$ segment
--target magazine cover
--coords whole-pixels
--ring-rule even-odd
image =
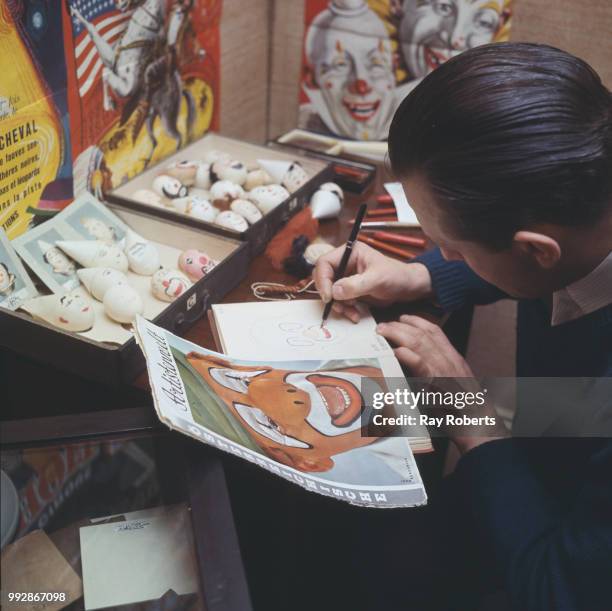
[[[64,41],[69,82],[74,182],[76,195],[86,190],[102,199],[106,193],[217,126],[219,85],[219,26],[222,0],[68,0],[63,5]]]
[[[386,140],[392,117],[399,103],[420,80],[444,61],[466,49],[486,43],[508,40],[510,25],[510,0],[306,0],[305,15],[305,33],[302,62],[303,67],[299,127],[352,140]]]
[[[72,194],[70,144],[66,92],[66,72],[62,41],[62,24],[59,0],[0,0],[0,57],[4,59],[0,76],[0,225],[10,239],[22,234],[41,217],[70,203]]]
[[[170,427],[257,465],[308,490],[361,506],[385,508],[424,505],[427,497],[407,437],[369,437],[362,434],[362,416],[366,416],[360,389],[362,380],[376,378],[384,385],[384,362],[376,358],[364,358],[260,362],[237,359],[208,350],[182,339],[139,317],[136,326],[136,338],[145,355],[156,410],[159,418]]]

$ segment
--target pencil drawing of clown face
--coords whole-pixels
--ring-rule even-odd
[[[307,55],[314,78],[314,88],[306,87],[306,93],[323,121],[332,132],[341,136],[354,139],[374,140],[386,138],[390,121],[396,106],[395,81],[390,40],[383,22],[364,3],[363,10],[357,8],[351,9],[351,17],[332,3],[328,9],[320,14],[313,22],[308,33],[306,43]]]
[[[480,45],[492,42],[502,24],[504,7],[504,0],[404,0],[402,21],[400,27],[400,36],[402,52],[412,78],[422,78],[448,59],[464,50]]]
[[[362,398],[359,386],[363,377],[382,378],[381,370],[375,367],[359,366],[312,372],[277,370],[267,367],[239,366],[215,357],[192,352],[186,356],[191,365],[198,371],[205,381],[223,400],[254,440],[268,456],[279,462],[305,472],[322,472],[330,470],[334,465],[333,456],[375,442],[375,438],[362,436],[361,429]]]

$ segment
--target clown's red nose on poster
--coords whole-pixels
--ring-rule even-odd
[[[300,95],[300,127],[353,140],[386,140],[392,117],[399,103],[420,80],[442,63],[465,50],[479,45],[508,39],[510,26],[510,0],[306,0],[302,87]]]
[[[136,327],[136,338],[145,355],[156,411],[160,420],[171,428],[246,460],[308,490],[358,505],[374,507],[405,507],[425,504],[427,496],[411,450],[409,432],[404,436],[367,436],[364,425],[364,410],[368,409],[361,393],[363,380],[377,380],[382,392],[387,390],[385,380],[398,374],[389,355],[285,361],[259,361],[239,359],[207,350],[139,318]],[[414,434],[424,434],[420,428]]]

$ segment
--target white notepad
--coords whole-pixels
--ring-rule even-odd
[[[179,511],[172,511],[164,515],[155,514],[131,520],[84,527],[80,528],[80,535],[85,609],[89,610],[156,599],[162,597],[170,588],[180,595],[198,592],[198,583],[195,558],[188,511],[182,506]]]

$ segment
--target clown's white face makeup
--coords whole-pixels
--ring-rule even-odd
[[[90,303],[89,303],[77,294],[68,294],[61,297],[58,302],[55,310],[56,316],[56,325],[72,331],[83,331],[92,327],[94,320],[94,313]]]
[[[403,55],[412,78],[422,78],[448,59],[466,49],[492,42],[494,37],[500,26],[504,0],[404,0],[403,9],[404,16],[400,28],[400,37]]]
[[[395,81],[390,42],[386,37],[379,38],[375,36],[367,37],[338,29],[329,29],[325,35],[325,47],[318,55],[315,67],[315,78],[327,110],[320,113],[325,122],[331,122],[330,130],[341,136],[355,139],[374,140],[385,138],[395,107]]]

